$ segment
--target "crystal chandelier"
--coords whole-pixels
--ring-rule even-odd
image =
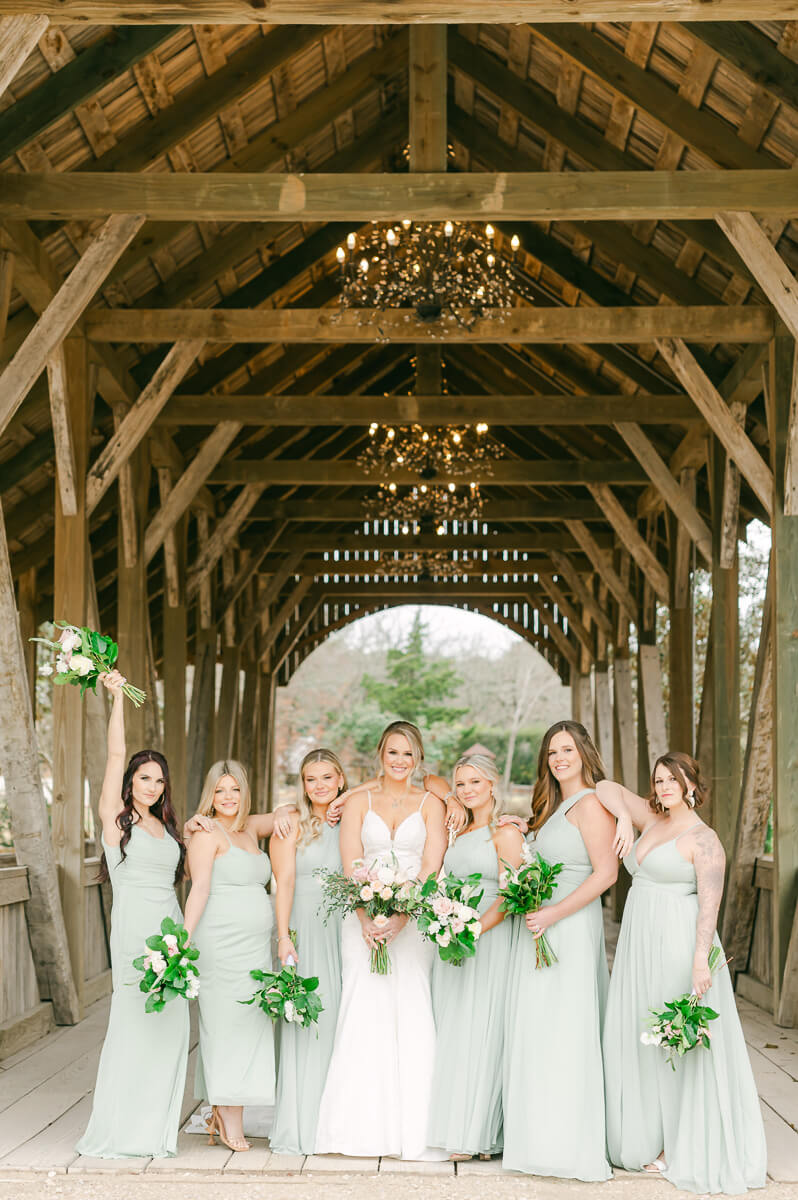
[[[432,528],[440,535],[448,522],[473,520],[481,518],[484,502],[479,483],[472,476],[490,476],[495,461],[504,455],[503,448],[490,436],[485,422],[465,426],[425,427],[418,424],[394,427],[373,422],[369,428],[369,442],[356,461],[366,475],[378,477],[376,492],[366,497],[364,509],[367,519],[398,521],[403,533]],[[420,477],[418,483],[402,484],[389,477],[397,471],[408,471]]]
[[[370,231],[364,237],[351,232],[336,252],[341,282],[340,309],[371,310],[362,322],[371,324],[380,312],[394,308],[413,309],[422,321],[449,320],[469,329],[486,311],[511,308],[514,294],[514,267],[496,248],[494,227],[458,222],[428,223],[405,220],[390,224],[373,223]],[[516,234],[511,240],[513,261],[521,244]]]
[[[414,576],[424,580],[436,577],[448,579],[457,576],[463,576],[469,574],[469,562],[463,558],[452,558],[452,551],[410,549],[382,553],[378,559],[368,564],[368,573],[379,577]]]

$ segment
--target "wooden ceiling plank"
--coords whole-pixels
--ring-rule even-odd
[[[764,306],[679,306],[660,305],[605,309],[597,307],[531,307],[491,310],[469,328],[463,321],[447,325],[443,330],[418,317],[413,309],[359,310],[287,308],[271,309],[226,308],[200,309],[91,309],[85,314],[84,325],[88,338],[95,342],[160,343],[196,338],[225,343],[267,343],[337,342],[377,344],[383,341],[433,343],[460,342],[510,344],[548,343],[640,343],[687,338],[692,342],[766,342],[774,335],[772,310]],[[467,309],[460,315],[468,320]]]
[[[490,470],[478,469],[470,473],[467,479],[452,477],[452,482],[466,484],[471,480],[492,486],[584,485],[595,482],[623,484],[639,484],[648,482],[648,475],[632,460],[591,461],[574,459],[557,460],[517,460],[501,459],[491,465]],[[374,477],[366,474],[356,461],[300,459],[294,461],[232,458],[217,464],[210,477],[211,483],[262,483],[274,485],[346,486],[350,484],[374,484]],[[398,484],[415,483],[421,478],[411,471],[397,469],[390,476]],[[441,480],[446,482],[449,478],[442,475]]]
[[[92,219],[113,213],[142,213],[148,220],[197,221],[390,220],[400,211],[412,220],[618,220],[707,218],[727,209],[730,194],[741,211],[792,214],[798,209],[798,180],[793,170],[715,170],[701,171],[601,171],[546,173],[397,173],[284,175],[270,172],[229,175],[216,173],[115,172],[92,175],[81,173],[0,173],[0,217],[10,219]]]
[[[724,20],[688,23],[683,26],[697,40],[707,45],[746,76],[798,111],[798,78],[793,64],[777,47],[771,39],[757,29],[749,22],[736,22]]]
[[[746,261],[750,269],[763,291],[790,331],[793,337],[798,339],[798,282],[752,213],[739,211],[719,212],[716,218],[718,224],[742,258]]]
[[[112,266],[143,224],[143,217],[136,215],[114,216],[109,217],[73,270],[58,290],[14,357],[0,376],[0,433],[4,429],[46,364],[51,354],[78,321],[87,305],[95,295]]]
[[[3,16],[0,20],[0,96],[1,98],[25,61],[49,26],[49,18],[42,14]]]
[[[727,453],[736,463],[767,512],[771,513],[773,500],[773,480],[771,471],[743,429],[735,420],[728,405],[697,362],[684,342],[678,338],[657,338],[657,348],[685,389],[691,396],[710,427],[722,443]]]

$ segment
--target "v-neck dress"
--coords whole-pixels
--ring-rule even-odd
[[[179,859],[179,846],[168,833],[159,839],[133,825],[124,860],[119,846],[110,846],[102,839],[113,890],[110,944],[113,987],[108,1027],[99,1063],[90,1122],[76,1148],[82,1156],[98,1158],[161,1157],[175,1155],[189,1046],[189,1005],[182,999],[173,1000],[159,1013],[145,1013],[145,997],[138,987],[143,976],[133,966],[133,960],[146,952],[146,938],[158,932],[165,916],[183,922],[173,882]]]
[[[266,889],[271,873],[268,856],[259,850],[253,853],[231,843],[227,851],[214,859],[208,902],[194,932],[194,943],[200,951],[199,1046],[194,1095],[220,1105],[273,1105],[275,1096],[275,1061],[273,1023],[258,1005],[244,1005],[259,985],[249,975],[253,969],[271,969],[272,903]]]
[[[696,1048],[670,1068],[661,1049],[639,1042],[651,1009],[661,1010],[666,1002],[691,991],[698,905],[695,867],[681,855],[676,838],[649,849],[638,864],[636,842],[624,864],[634,879],[626,903],[612,974],[603,1038],[609,1154],[612,1162],[629,1170],[638,1170],[664,1152],[665,1175],[676,1187],[699,1193],[737,1193],[766,1184],[766,1145],[757,1091],[735,1003],[729,969],[723,966],[715,975],[703,1002],[720,1014],[710,1025],[711,1049]]]
[[[522,919],[517,922],[506,993],[507,1003],[504,1054],[504,1168],[533,1174],[598,1181],[611,1177],[606,1151],[601,1028],[608,983],[601,903],[598,898],[546,930],[548,940],[559,961],[550,967],[535,969],[535,938]],[[532,847],[550,864],[565,864],[550,903],[560,901],[582,884],[594,870],[579,829],[566,818],[571,808],[593,789],[586,789],[563,801],[538,832]]]

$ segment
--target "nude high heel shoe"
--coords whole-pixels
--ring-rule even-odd
[[[234,1152],[245,1152],[251,1149],[250,1145],[243,1137],[231,1139],[227,1136],[224,1122],[216,1105],[213,1105],[208,1128],[208,1145],[215,1145],[214,1135],[217,1134],[223,1143]]]

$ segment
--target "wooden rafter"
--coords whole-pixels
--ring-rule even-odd
[[[49,19],[45,14],[20,15],[0,18],[0,97],[2,96],[24,62],[48,27]]]

